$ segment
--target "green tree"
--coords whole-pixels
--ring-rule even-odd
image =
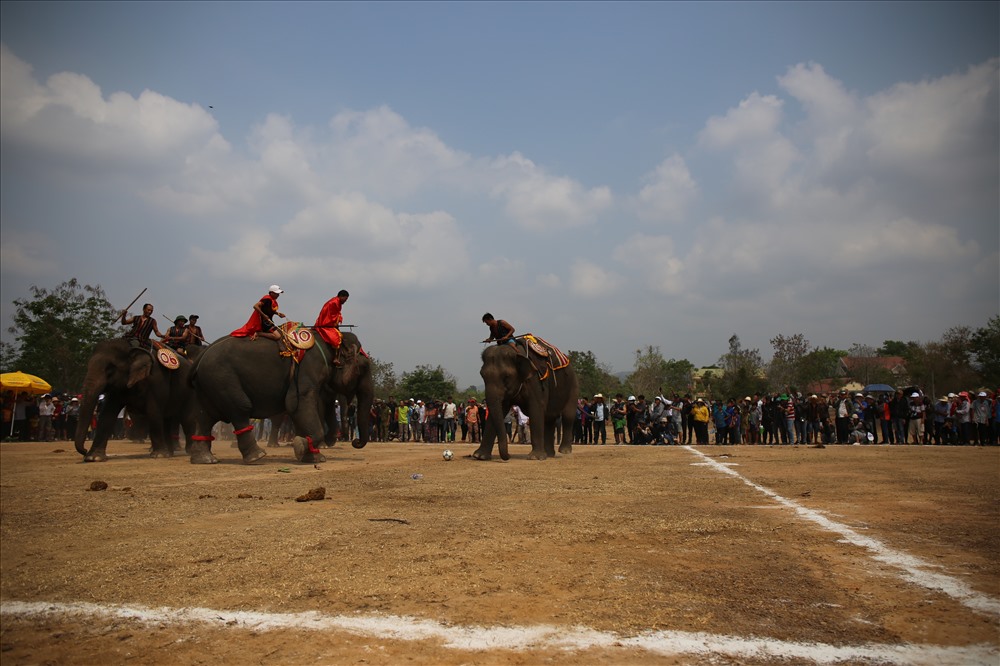
[[[647,346],[645,350],[636,350],[633,372],[628,376],[625,382],[629,392],[637,395],[642,394],[650,397],[663,394],[684,393],[691,387],[694,365],[685,359],[664,359],[658,346]]]
[[[107,339],[117,333],[114,323],[118,314],[100,286],[82,285],[74,278],[51,290],[31,286],[31,297],[14,300],[13,325],[7,330],[15,337],[8,356],[8,350],[4,349],[4,362],[12,370],[20,370],[42,377],[56,389],[74,391],[78,389],[85,375],[87,362],[98,342]]]
[[[973,343],[973,331],[968,326],[958,326],[947,330],[940,340],[922,345],[916,345],[907,364],[908,374],[911,382],[929,392],[946,391],[957,391],[963,389],[974,389],[982,383],[982,377],[974,363]]]
[[[976,368],[980,374],[982,382],[988,386],[993,387],[1000,386],[1000,314],[991,318],[985,327],[976,330],[971,339],[971,346]]]
[[[793,387],[800,388],[805,384],[804,361],[810,350],[810,344],[801,333],[786,337],[780,334],[769,340],[774,351],[772,360],[768,366],[768,375],[769,385],[772,390],[791,391]]]
[[[610,367],[598,362],[592,351],[578,351],[570,350],[567,354],[571,361],[571,366],[576,374],[579,386],[580,395],[589,397],[599,393],[611,395],[619,390],[620,382],[610,371]]]
[[[721,356],[718,363],[724,371],[723,375],[713,386],[720,391],[719,398],[738,397],[763,392],[767,386],[767,381],[763,371],[763,362],[758,349],[743,349],[738,335],[734,334],[729,340],[729,352]]]
[[[399,382],[394,370],[393,362],[384,362],[372,357],[370,359],[371,363],[375,397],[384,400],[396,395]]]
[[[801,377],[800,382],[803,389],[813,383],[835,376],[840,358],[848,355],[847,350],[840,350],[827,347],[813,349],[800,360]]]
[[[416,399],[442,399],[456,394],[456,378],[445,370],[439,365],[434,368],[428,365],[419,365],[412,372],[403,373],[400,385],[401,394],[405,397],[412,397]]]

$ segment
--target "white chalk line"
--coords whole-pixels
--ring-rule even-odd
[[[726,636],[698,632],[658,631],[629,636],[577,627],[563,627],[547,625],[495,627],[461,626],[405,616],[381,615],[328,616],[318,612],[274,613],[219,610],[203,608],[182,608],[105,605],[90,603],[9,602],[0,603],[0,615],[31,618],[40,617],[84,616],[133,621],[152,626],[197,624],[262,632],[275,630],[338,631],[379,639],[407,641],[438,640],[445,648],[481,652],[501,650],[518,651],[553,649],[567,651],[636,649],[667,656],[686,655],[711,656],[720,654],[739,659],[796,659],[821,664],[868,661],[879,663],[947,666],[951,665],[994,664],[1000,659],[1000,647],[987,645],[952,647],[929,645],[870,644],[843,646],[811,642],[793,642],[765,638]]]
[[[874,560],[887,564],[901,571],[901,577],[911,583],[947,595],[974,611],[993,616],[1000,616],[1000,600],[975,590],[962,580],[939,572],[928,570],[941,567],[904,552],[893,549],[876,539],[863,535],[840,523],[835,522],[819,512],[803,506],[753,482],[724,464],[719,463],[691,446],[684,447],[703,459],[713,468],[738,479],[782,505],[794,509],[799,516],[841,536],[845,542],[864,548],[871,552]]]

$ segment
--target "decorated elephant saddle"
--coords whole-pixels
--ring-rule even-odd
[[[281,348],[280,355],[292,357],[296,364],[300,362],[306,351],[315,345],[315,336],[310,328],[306,327],[300,322],[289,321],[278,327],[281,334],[279,342]]]
[[[519,336],[525,355],[536,369],[540,379],[545,379],[553,370],[557,370],[567,367],[570,363],[570,359],[554,345],[537,336],[529,333]]]

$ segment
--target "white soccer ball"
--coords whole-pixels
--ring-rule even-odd
[[[453,459],[453,452],[450,450],[444,450],[442,454],[443,458],[445,461],[449,461]]]

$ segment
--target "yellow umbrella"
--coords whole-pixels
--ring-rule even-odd
[[[26,392],[36,394],[43,394],[51,391],[51,385],[44,380],[36,376],[17,371],[18,372],[6,373],[0,374],[0,386],[4,390],[10,389],[19,392]]]

